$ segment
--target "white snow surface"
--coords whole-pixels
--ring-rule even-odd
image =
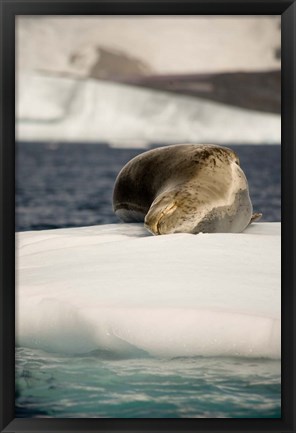
[[[16,337],[18,345],[61,353],[81,354],[93,351],[106,351],[117,356],[143,355],[168,358],[194,356],[230,356],[280,358],[280,317],[281,312],[280,257],[280,223],[254,223],[241,234],[177,234],[158,236],[151,236],[141,224],[120,224],[16,233],[17,266],[16,311]]]
[[[138,88],[133,86],[95,80],[47,76],[39,74],[25,73],[19,75],[17,83],[16,137],[21,141],[109,142],[114,147],[144,147],[152,143],[170,144],[184,142],[227,144],[281,144],[281,120],[279,115],[242,109],[187,96],[176,95],[165,92]]]

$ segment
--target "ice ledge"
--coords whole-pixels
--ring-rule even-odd
[[[254,223],[242,234],[204,234],[196,235],[184,234],[157,236],[150,236],[141,224],[116,224],[99,226],[17,233],[17,340],[20,345],[67,353],[85,353],[93,350],[114,352],[123,356],[142,353],[149,355],[165,357],[184,356],[242,356],[280,358],[280,312],[281,308],[280,263],[280,223]]]

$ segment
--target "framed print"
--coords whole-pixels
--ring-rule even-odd
[[[295,244],[295,47],[294,34],[296,11],[295,1],[192,1],[188,2],[18,1],[1,0],[1,126],[1,432],[115,431],[295,432],[295,298],[294,294]]]

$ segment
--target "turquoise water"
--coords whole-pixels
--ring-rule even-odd
[[[280,361],[264,359],[224,358],[195,358],[161,359],[150,358],[114,359],[95,353],[84,356],[65,356],[24,348],[16,348],[16,417],[99,418],[256,418],[277,418],[281,416],[281,400]]]

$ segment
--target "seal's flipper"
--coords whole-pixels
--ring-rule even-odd
[[[262,213],[254,213],[252,216],[249,224],[250,224],[261,219],[262,215]]]

